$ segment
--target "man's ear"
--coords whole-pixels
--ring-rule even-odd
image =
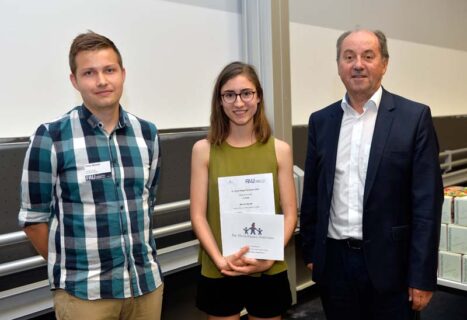
[[[389,61],[389,59],[385,59],[383,60],[384,68],[383,75],[386,73]]]
[[[75,89],[79,91],[76,77],[75,76],[72,72],[69,77],[71,82]]]

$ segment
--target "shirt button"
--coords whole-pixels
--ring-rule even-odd
[[[120,209],[123,210],[124,208],[123,204],[122,206],[121,204]]]

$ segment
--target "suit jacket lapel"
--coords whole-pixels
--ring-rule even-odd
[[[332,195],[334,179],[336,164],[337,150],[341,124],[343,115],[343,111],[341,107],[340,101],[337,106],[330,115],[330,125],[327,134],[328,135],[327,140],[329,143],[327,147],[327,152],[330,157],[327,157],[328,163],[327,177],[326,181],[327,191],[330,196]]]
[[[390,130],[394,116],[393,110],[395,109],[393,97],[390,93],[383,89],[383,92],[378,112],[374,130],[369,159],[365,184],[364,196],[364,200],[363,204],[365,205],[374,182],[376,175]]]

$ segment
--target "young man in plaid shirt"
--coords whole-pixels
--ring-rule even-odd
[[[33,135],[25,158],[22,181],[22,198],[19,221],[35,248],[48,262],[48,276],[53,293],[56,317],[62,319],[160,319],[163,285],[160,267],[157,261],[155,241],[152,235],[152,221],[160,164],[159,138],[155,125],[126,112],[120,105],[125,73],[119,51],[111,40],[92,31],[76,37],[71,46],[69,56],[72,84],[81,94],[84,103],[52,122],[42,124]]]

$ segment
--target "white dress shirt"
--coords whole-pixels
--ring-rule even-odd
[[[341,106],[344,112],[341,125],[337,152],[336,165],[328,231],[328,237],[336,239],[344,239],[349,238],[362,239],[362,230],[363,200],[366,176],[371,145],[378,109],[381,100],[382,92],[381,86],[364,105],[362,114],[360,114],[352,108],[347,99],[347,94],[342,100]]]

